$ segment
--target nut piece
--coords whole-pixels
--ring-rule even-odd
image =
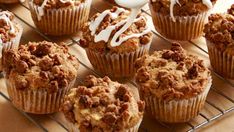
[[[104,123],[105,122],[107,124],[111,125],[115,123],[117,119],[116,120],[116,116],[109,112],[107,113],[106,113],[102,119]]]
[[[19,61],[16,62],[16,69],[19,73],[23,73],[26,72],[27,68],[28,70],[28,64],[24,61],[19,60]]]

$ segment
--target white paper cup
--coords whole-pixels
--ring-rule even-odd
[[[227,52],[223,52],[216,48],[214,43],[213,43],[208,40],[206,40],[208,49],[209,56],[211,64],[212,67],[215,72],[226,78],[228,78],[233,79],[234,77],[234,55],[231,54]]]
[[[88,21],[90,9],[92,1],[93,0],[85,0],[85,2],[80,4],[79,6],[70,7],[66,8],[56,9],[44,9],[44,15],[42,16],[38,16],[37,14],[39,6],[33,3],[32,0],[30,0],[29,5],[31,13],[32,18],[35,24],[39,30],[46,34],[54,36],[68,35],[70,34],[77,33],[84,24],[85,23]]]
[[[142,91],[141,87],[139,88],[141,97],[141,99],[145,101],[146,105],[146,113],[150,115],[154,118],[160,121],[168,123],[180,123],[187,122],[196,117],[199,113],[203,107],[206,100],[207,95],[210,89],[212,83],[212,79],[210,78],[208,83],[203,92],[197,96],[189,99],[177,100],[173,100],[168,102],[161,99],[156,98],[154,95],[146,96],[143,95],[141,89]]]
[[[97,52],[91,50],[87,48],[86,51],[88,57],[95,70],[96,70],[104,75],[106,75],[112,78],[117,78],[115,79],[122,78],[128,78],[134,76],[136,70],[134,66],[135,61],[139,58],[148,53],[151,43],[151,42],[139,48],[138,50],[134,52],[118,54],[116,53],[110,54],[112,53],[105,53],[101,54]]]
[[[69,131],[70,132],[80,132],[79,128],[77,127],[80,126],[76,123],[72,123],[66,120],[66,123],[65,123]],[[123,131],[124,132],[138,132],[140,126],[142,121],[142,118],[136,125],[130,128]]]
[[[2,71],[2,57],[5,51],[12,49],[17,50],[19,46],[21,37],[23,32],[23,27],[19,24],[16,23],[16,27],[18,31],[16,34],[16,36],[10,40],[10,41],[6,43],[2,43],[2,46],[0,48],[0,71]]]
[[[203,33],[204,26],[206,21],[208,17],[208,11],[197,15],[191,16],[175,16],[175,21],[176,19],[175,23],[170,16],[171,15],[164,15],[159,13],[155,11],[154,10],[151,4],[149,4],[151,11],[155,28],[160,34],[169,39],[176,40],[189,40],[194,39],[200,37]]]
[[[11,99],[14,106],[19,109],[23,111],[28,113],[39,114],[48,114],[58,112],[61,104],[62,104],[63,100],[63,98],[69,89],[74,86],[75,80],[75,78],[66,88],[62,88],[57,91],[58,92],[52,93],[48,93],[47,91],[33,90],[28,89],[24,90],[18,90],[7,78],[6,81],[7,89],[10,99]]]

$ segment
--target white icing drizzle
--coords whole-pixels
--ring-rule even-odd
[[[212,8],[213,6],[212,2],[210,1],[212,0],[202,0],[202,3],[208,7],[208,8]]]
[[[173,9],[175,5],[175,4],[179,4],[180,7],[181,5],[179,2],[179,0],[170,0],[170,16],[174,22],[176,21],[174,16]],[[213,5],[211,1],[212,0],[202,0],[202,3],[208,7],[209,9],[213,7]],[[155,0],[152,2],[156,2],[156,0]]]
[[[178,3],[180,5],[179,1],[177,0],[171,0],[170,3],[170,15],[173,21],[175,22],[176,21],[174,16],[174,12],[173,11],[174,5]]]
[[[22,3],[26,1],[24,0],[20,0],[21,3],[22,1]]]
[[[112,13],[112,12],[109,11],[111,10],[106,10],[102,13],[94,20],[91,22],[89,28],[91,32],[91,36],[92,35],[94,36],[98,27],[103,20],[107,15],[111,15],[109,16],[113,19],[116,19],[120,13],[125,12],[125,9],[121,8],[117,8],[117,9],[116,11]]]
[[[108,41],[113,30],[115,30],[117,26],[118,27],[124,25],[118,32],[116,32],[111,40],[110,46],[115,47],[120,45],[124,42],[131,38],[138,37],[142,36],[149,33],[151,30],[147,25],[145,29],[143,32],[125,36],[124,37],[120,37],[122,33],[126,31],[132,24],[133,23],[140,20],[140,19],[144,19],[145,21],[147,20],[143,17],[142,16],[136,19],[136,18],[140,11],[141,7],[147,3],[149,1],[147,0],[139,0],[132,2],[128,2],[125,0],[115,0],[117,1],[115,2],[124,7],[131,8],[132,8],[130,16],[126,19],[119,22],[114,25],[111,25],[107,27],[103,30],[96,34],[96,31],[100,24],[107,15],[111,15],[109,16],[113,19],[116,19],[119,15],[119,14],[123,12],[127,12],[128,11],[122,8],[116,8],[118,9],[114,12],[110,12],[110,10],[107,10],[102,13],[96,18],[92,21],[90,23],[89,28],[91,32],[91,35],[94,36],[94,41],[96,42],[103,41],[108,42]],[[119,40],[118,42],[116,41]]]
[[[11,20],[10,19],[11,14],[9,12],[3,11],[4,12],[0,12],[0,20],[4,21],[7,25],[8,26],[10,27],[10,31],[9,32],[13,34],[15,33],[15,29],[13,24]],[[10,42],[7,42],[3,43],[3,40],[1,38],[2,38],[2,34],[0,34],[0,52],[1,51],[2,51],[3,45],[3,44],[7,44]],[[0,53],[0,57],[2,57],[2,52],[1,52]]]
[[[40,21],[42,16],[44,15],[44,8],[46,5],[48,1],[49,0],[44,0],[41,6],[37,7],[39,6],[35,6],[33,7],[37,16],[38,20]],[[33,3],[33,0],[31,2]],[[31,4],[33,5],[35,4]]]
[[[0,20],[4,20],[2,21],[6,22],[6,24],[10,27],[10,31],[9,32],[13,34],[15,33],[15,29],[13,24],[10,19],[11,14],[9,12],[3,11],[4,12],[0,12]]]

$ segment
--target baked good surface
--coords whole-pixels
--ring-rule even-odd
[[[234,33],[233,35],[234,29],[234,18],[233,14],[234,10],[232,5],[232,8],[228,10],[228,13],[222,14],[211,14],[209,17],[209,21],[206,25],[204,30],[206,39],[209,41],[219,49],[217,50],[224,52],[226,51],[233,55],[234,55],[233,48],[234,50]]]
[[[58,89],[67,87],[76,77],[77,75],[79,64],[78,60],[72,55],[68,53],[68,48],[64,45],[58,45],[55,43],[44,41],[40,42],[30,42],[26,45],[21,45],[18,50],[9,50],[4,54],[3,59],[4,70],[7,78],[16,89],[21,90],[28,90],[26,89],[35,90],[42,90],[53,93],[57,91]]]
[[[32,0],[35,4],[39,6],[43,6],[43,8],[48,9],[56,9],[70,7],[75,6],[79,6],[80,4],[85,2],[87,0],[64,0],[66,1],[62,0]]]
[[[178,0],[178,4],[177,2],[173,7],[173,12],[175,16],[188,16],[197,15],[204,12],[208,11],[209,9],[202,1],[204,0]],[[150,0],[150,2],[155,12],[157,12],[165,15],[169,15],[170,13],[170,5],[173,0]],[[214,6],[217,0],[210,0]]]
[[[142,94],[147,97],[149,95],[154,95],[156,97],[165,101],[177,100],[186,99],[194,97],[203,92],[209,82],[211,77],[210,72],[204,65],[202,60],[198,59],[198,57],[191,55],[187,54],[181,46],[181,44],[173,43],[170,50],[156,51],[151,55],[146,55],[136,61],[135,65],[137,69],[136,80],[140,86],[143,92]]]
[[[92,17],[90,22],[86,23],[83,29],[82,28],[83,34],[83,39],[80,40],[80,43],[83,47],[91,49],[91,50],[103,53],[122,53],[133,52],[140,48],[141,47],[150,43],[152,39],[152,35],[151,30],[148,26],[146,17],[142,14],[139,14],[135,20],[135,22],[123,33],[118,37],[119,41],[122,41],[120,45],[116,46],[112,46],[112,45],[111,41],[113,37],[122,27],[125,24],[130,13],[129,11],[122,8],[114,7],[112,9],[108,10],[105,11],[100,14],[97,14]]]
[[[91,75],[86,78],[84,82],[84,86],[80,86],[76,88],[71,89],[65,97],[64,104],[62,107],[62,110],[67,120],[68,120],[72,123],[76,124],[81,132],[86,131],[122,131],[133,127],[142,120],[144,108],[144,102],[137,100],[130,91],[128,86],[123,85],[116,82],[111,81],[108,77],[101,78],[97,78]]]
[[[5,43],[9,42],[12,38],[15,38],[17,33],[19,32],[19,28],[15,22],[12,20],[14,20],[14,16],[11,12],[7,11],[1,11],[0,14],[0,43]]]

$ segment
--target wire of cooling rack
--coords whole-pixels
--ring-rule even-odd
[[[199,123],[195,125],[189,122],[184,124],[190,127],[187,131],[193,131],[204,126],[217,119],[230,112],[234,111],[234,100],[228,96],[224,93],[217,89],[213,87],[210,89],[217,94],[221,96],[232,103],[232,107],[225,109],[221,108],[215,104],[207,100],[206,103],[206,104],[211,106],[218,111],[220,112],[210,118],[205,115],[206,114],[201,113],[199,114],[205,121],[201,123]],[[44,34],[37,29],[26,21],[24,20],[16,14],[14,13],[15,16],[21,21],[30,27],[34,31],[40,35],[40,36],[46,40],[51,41],[53,40]],[[44,131],[49,131],[44,127],[40,124],[40,123],[35,120],[29,115],[21,111],[20,112],[36,125]],[[52,115],[47,115],[50,119],[54,121],[66,131],[68,131],[68,130],[62,122],[57,119]],[[214,75],[222,80],[233,88],[234,88],[234,84],[228,80],[222,77],[216,73],[211,69],[210,69]],[[80,61],[80,64],[90,71],[95,75],[100,77],[101,75],[85,64],[84,62]],[[200,51],[205,53],[208,54],[207,51],[206,51],[197,44],[191,41],[188,41],[189,43],[199,49]],[[158,34],[158,33],[152,30],[155,36],[160,38],[169,44],[171,41]],[[71,45],[77,44],[79,45],[78,41],[73,38],[68,38],[72,41],[71,43],[67,43],[68,46],[73,46]],[[160,122],[159,122],[162,126],[170,130],[170,126],[164,123]],[[0,91],[0,95],[4,97],[6,100],[10,102],[10,100],[6,95],[1,92]],[[150,16],[152,15],[145,10],[142,10],[144,13]],[[143,127],[140,129],[145,132],[150,131]],[[23,7],[28,10],[30,9],[26,6],[22,4],[19,4]],[[96,12],[100,12],[101,11],[92,6],[92,9],[98,11]],[[134,82],[130,80],[130,83],[134,85],[132,86],[136,86]],[[78,80],[79,82],[83,82],[79,79]],[[6,9],[3,5],[2,7],[5,9]],[[106,3],[110,5],[112,4],[108,3]]]

